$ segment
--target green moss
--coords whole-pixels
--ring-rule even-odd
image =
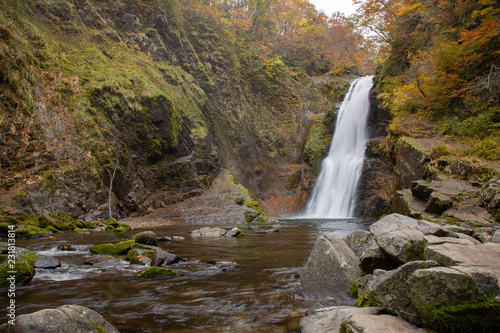
[[[146,270],[140,273],[139,276],[145,278],[157,279],[158,278],[169,278],[178,276],[178,273],[170,269],[166,269],[157,267],[151,267]]]
[[[500,329],[500,301],[496,300],[494,296],[487,297],[481,297],[467,301],[458,300],[451,303],[445,303],[439,302],[432,305],[423,305],[418,307],[418,311],[423,321],[432,329],[441,333],[468,332],[498,332]]]
[[[44,229],[48,232],[50,232],[57,233],[58,231],[57,229],[52,226],[49,226]]]
[[[113,230],[116,228],[114,226],[110,225],[106,225],[105,230]]]
[[[131,264],[140,264],[140,255],[138,251],[134,249],[132,249],[127,253],[126,258],[127,261],[130,261]]]
[[[83,229],[77,228],[76,228],[72,231],[77,232],[83,232],[83,233],[88,231]]]
[[[116,246],[117,255],[118,254],[120,255],[128,253],[129,250],[132,249],[135,242],[134,240],[126,240],[128,241],[119,242]]]
[[[2,263],[8,259],[8,255],[4,254],[0,254],[0,264],[4,264]]]
[[[126,223],[119,223],[119,227],[126,228],[130,228],[130,225]]]
[[[263,209],[262,208],[259,203],[255,200],[251,200],[247,202],[246,205],[249,208],[251,208],[255,210],[264,215]]]
[[[91,248],[90,247],[90,252],[96,254],[115,254],[116,250],[116,246],[110,243],[106,243],[106,244],[97,245]]]
[[[153,247],[137,243],[134,243],[132,247],[135,249],[142,249],[151,250],[152,248]]]
[[[66,230],[70,230],[71,228],[68,224],[62,221],[50,218],[41,214],[36,215],[38,218],[40,227],[45,228],[51,226],[57,229],[62,231]]]
[[[32,265],[31,265],[26,262],[20,261],[16,261],[13,269],[7,262],[0,269],[0,285],[7,285],[11,283],[7,279],[12,276],[7,272],[12,271],[16,271],[15,280],[16,284],[25,285],[29,283],[35,274],[35,271]]]
[[[342,323],[340,327],[339,326],[339,330],[338,333],[350,333],[350,331],[347,323]]]
[[[40,223],[38,218],[37,215],[33,214],[28,214],[25,218],[20,221],[20,224],[36,226],[40,226]]]
[[[359,296],[358,291],[360,286],[358,281],[354,282],[353,282],[349,288],[350,296],[353,298],[358,298]]]
[[[419,243],[415,246],[409,246],[407,250],[407,260],[410,261],[420,260],[424,260],[424,254],[425,246],[423,242],[417,242]]]
[[[356,307],[376,307],[380,305],[377,302],[373,300],[368,297],[362,295],[360,296],[359,296],[355,304]]]
[[[114,232],[118,232],[119,233],[128,231],[127,230],[127,229],[120,227],[116,228],[112,231]]]

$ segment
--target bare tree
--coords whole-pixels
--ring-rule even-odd
[[[119,158],[117,157],[114,167],[113,173],[111,173],[111,171],[106,168],[106,169],[108,172],[110,177],[110,181],[108,197],[108,206],[109,212],[108,210],[109,215],[109,219],[111,219],[113,218],[112,213],[112,208],[111,201],[112,193],[113,183],[119,163]]]

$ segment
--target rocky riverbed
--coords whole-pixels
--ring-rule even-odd
[[[318,240],[303,270],[295,293],[297,297],[318,299],[319,303],[315,305],[301,321],[302,332],[424,332],[430,330],[441,332],[497,332],[500,328],[500,266],[498,260],[500,253],[500,231],[496,228],[478,228],[442,225],[397,214],[392,214],[371,225],[368,231],[357,231],[341,239],[333,235],[326,234]]]

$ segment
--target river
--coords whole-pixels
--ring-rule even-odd
[[[342,237],[357,229],[366,229],[372,221],[351,219],[325,220],[281,220],[277,233],[261,234],[256,232],[267,226],[255,226],[250,231],[247,224],[240,226],[245,236],[237,238],[192,238],[188,232],[201,226],[187,225],[171,225],[159,227],[154,230],[157,236],[182,236],[183,240],[160,243],[161,248],[188,260],[172,266],[180,275],[169,280],[144,280],[137,277],[138,272],[145,270],[144,266],[128,264],[122,256],[91,266],[84,263],[92,256],[88,251],[66,252],[57,250],[58,245],[67,243],[86,245],[119,242],[142,230],[135,229],[123,234],[114,233],[110,231],[92,232],[85,234],[74,232],[57,233],[52,240],[17,240],[17,245],[40,253],[57,257],[62,263],[62,267],[54,270],[37,269],[37,274],[29,286],[18,287],[16,294],[17,315],[68,304],[77,304],[86,306],[100,313],[121,332],[293,332],[299,330],[299,320],[313,302],[296,299],[292,296],[300,269],[305,263],[317,238],[327,231]],[[0,297],[3,303],[7,294],[1,290]],[[1,317],[5,318],[5,307],[1,308]]]

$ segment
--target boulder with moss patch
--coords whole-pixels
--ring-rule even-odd
[[[9,271],[15,271],[15,284],[27,285],[33,278],[36,272],[34,267],[38,254],[16,246],[14,251],[15,263],[9,262],[8,258],[9,250],[12,250],[11,246],[5,242],[0,242],[0,254],[2,254],[0,265],[0,285],[7,285],[11,283],[9,279],[12,275]]]
[[[155,279],[170,278],[178,276],[178,273],[173,270],[157,267],[150,267],[144,271],[139,274],[138,276],[142,278]]]
[[[121,255],[125,255],[132,249],[134,244],[134,240],[130,240],[126,241],[120,242],[117,245],[109,243],[94,246],[94,247],[90,248],[90,252],[96,254],[104,254]]]
[[[96,312],[86,307],[75,305],[64,305],[54,309],[45,309],[30,314],[18,315],[15,320],[15,325],[9,325],[8,332],[15,333],[34,333],[45,332],[58,333],[73,332],[120,333],[117,329]]]

